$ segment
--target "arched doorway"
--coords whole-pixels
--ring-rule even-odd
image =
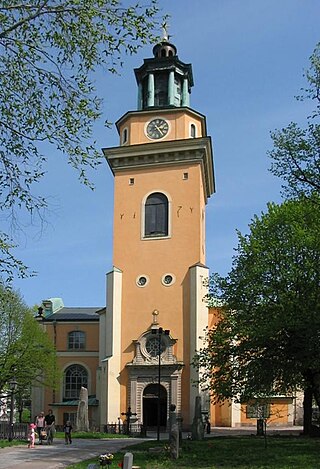
[[[159,393],[159,388],[158,384],[151,384],[146,386],[143,392],[143,422],[144,426],[148,428],[157,426],[157,422]],[[160,427],[166,427],[167,419],[167,391],[161,384],[160,389]]]

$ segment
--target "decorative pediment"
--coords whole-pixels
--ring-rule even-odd
[[[161,354],[161,365],[175,364],[177,363],[177,359],[173,352],[173,347],[176,342],[170,335],[162,334],[153,334],[151,329],[140,336],[138,340],[133,341],[135,346],[135,356],[132,362],[135,365],[157,365],[159,361],[159,349]]]

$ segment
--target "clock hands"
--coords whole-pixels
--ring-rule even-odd
[[[146,131],[147,136],[152,139],[159,139],[164,137],[167,135],[169,128],[168,122],[162,119],[154,119],[149,122]]]
[[[162,136],[166,133],[165,132],[163,129],[163,123],[160,128],[156,123],[155,126],[155,127]]]

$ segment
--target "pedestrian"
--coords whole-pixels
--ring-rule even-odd
[[[38,435],[39,440],[39,444],[42,444],[42,432],[44,431],[45,421],[44,412],[40,412],[38,416],[36,417],[35,422],[36,428]]]
[[[50,410],[49,408],[48,413],[45,417],[45,426],[47,434],[48,443],[52,443],[55,432],[55,417],[53,414],[53,412],[51,408]]]
[[[72,437],[71,439],[72,431],[72,426],[70,421],[68,420],[64,426],[63,431],[64,429],[65,437],[65,444],[71,444],[72,442]]]
[[[34,448],[35,446],[35,433],[36,425],[33,423],[32,422],[29,426],[28,439],[28,448]]]

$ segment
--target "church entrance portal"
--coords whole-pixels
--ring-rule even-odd
[[[143,424],[148,428],[157,426],[158,398],[158,391],[159,389],[158,384],[150,384],[144,389],[143,394]],[[162,385],[160,388],[160,427],[166,427],[167,419],[167,391]]]

